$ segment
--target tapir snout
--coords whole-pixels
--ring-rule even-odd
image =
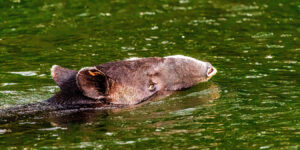
[[[79,100],[82,103],[94,101],[101,101],[105,103],[127,105],[132,105],[140,103],[151,98],[156,95],[164,92],[165,91],[170,91],[183,90],[201,82],[204,82],[208,80],[217,73],[217,69],[213,67],[210,63],[198,60],[190,57],[179,55],[174,56],[142,58],[125,60],[122,61],[110,62],[91,67],[85,67],[78,71],[67,69],[56,65],[52,67],[51,72],[53,79],[62,90],[47,101],[62,104],[72,104]]]

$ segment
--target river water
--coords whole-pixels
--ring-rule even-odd
[[[300,149],[300,143],[300,25],[300,1],[292,0],[261,1],[239,0],[115,0],[105,1],[81,0],[49,1],[5,0],[0,3],[0,108],[5,109],[13,106],[39,102],[47,99],[59,90],[50,77],[50,67],[55,64],[77,70],[86,66],[91,66],[106,62],[136,57],[164,56],[179,54],[210,62],[218,69],[218,73],[208,82],[197,85],[185,91],[178,92],[164,99],[148,102],[134,108],[102,111],[68,112],[52,117],[45,117],[38,115],[22,117],[13,121],[1,122],[0,127],[0,149],[65,149],[74,148],[97,149]]]

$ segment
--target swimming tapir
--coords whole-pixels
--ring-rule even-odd
[[[91,67],[85,67],[78,71],[72,70],[55,65],[52,67],[51,72],[52,77],[61,90],[61,91],[46,101],[52,104],[69,105],[84,104],[94,107],[101,106],[104,104],[127,105],[133,105],[138,104],[164,92],[182,90],[190,87],[201,82],[204,82],[208,80],[218,72],[210,63],[198,60],[190,57],[179,55],[173,55],[175,56],[160,57],[138,58],[106,63]]]

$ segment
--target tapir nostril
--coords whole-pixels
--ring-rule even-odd
[[[214,67],[209,67],[209,68],[207,72],[207,76],[210,77],[216,74],[217,71],[216,70]]]

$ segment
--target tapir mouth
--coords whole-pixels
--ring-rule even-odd
[[[210,78],[216,74],[217,73],[217,69],[213,67],[209,67],[208,71],[207,72],[207,77]]]

